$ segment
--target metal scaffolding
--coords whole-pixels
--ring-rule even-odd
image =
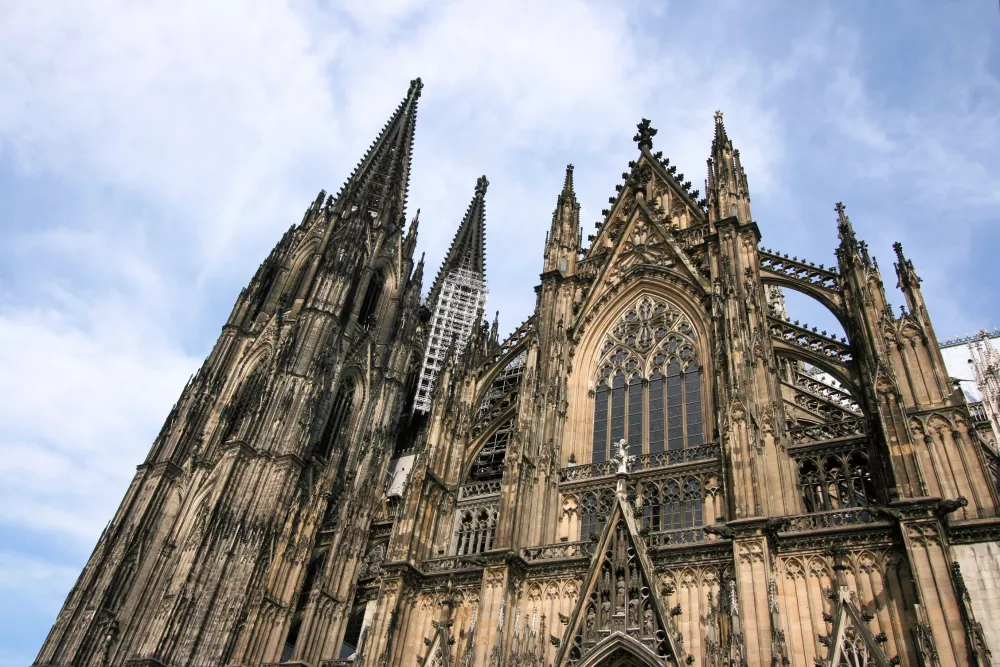
[[[990,332],[983,330],[980,334],[980,339],[969,343],[969,349],[971,357],[969,361],[975,375],[975,380],[982,398],[982,405],[993,432],[996,444],[1000,448],[1000,352],[992,344],[990,340]]]
[[[462,351],[470,336],[478,312],[485,310],[488,292],[485,278],[463,267],[448,271],[433,309],[426,351],[414,402],[414,411],[429,412],[435,382],[449,347],[454,339],[457,353]]]

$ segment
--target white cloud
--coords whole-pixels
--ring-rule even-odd
[[[143,458],[157,427],[199,361],[184,354],[144,321],[135,321],[122,303],[88,303],[89,316],[83,323],[68,321],[61,312],[40,310],[0,315],[0,394],[0,448],[5,452],[0,462],[0,524],[41,532],[64,533],[84,541],[92,540],[110,517],[135,467]]]

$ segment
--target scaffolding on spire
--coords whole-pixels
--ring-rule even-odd
[[[431,289],[427,304],[432,313],[427,344],[413,407],[414,412],[426,413],[430,410],[435,381],[443,365],[453,340],[456,354],[463,350],[476,324],[477,315],[486,309],[488,291],[485,276],[485,195],[488,184],[486,176],[478,178],[474,196]]]
[[[984,330],[980,334],[980,339],[970,343],[969,348],[971,357],[969,361],[975,375],[975,380],[982,398],[982,407],[989,422],[994,436],[994,441],[1000,448],[1000,352],[991,344],[989,332]]]

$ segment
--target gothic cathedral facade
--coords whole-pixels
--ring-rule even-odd
[[[337,196],[320,195],[273,249],[239,298],[208,358],[184,389],[61,610],[34,664],[49,667],[340,666],[781,666],[995,666],[1000,658],[1000,528],[994,455],[971,426],[967,402],[947,375],[914,267],[897,243],[895,275],[907,303],[900,315],[889,310],[881,270],[838,203],[836,264],[827,267],[762,248],[741,160],[717,113],[704,199],[653,146],[655,131],[645,119],[638,127],[637,150],[596,231],[585,244],[570,165],[545,240],[533,314],[505,339],[483,319],[486,179],[482,178],[428,299],[422,297],[423,260],[415,261],[418,219],[407,222],[405,209],[420,83],[418,78]],[[848,335],[841,339],[788,320],[774,288],[803,292],[830,310]]]

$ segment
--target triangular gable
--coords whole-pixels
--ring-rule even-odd
[[[635,206],[627,219],[608,256],[599,270],[592,287],[577,316],[577,322],[581,322],[604,291],[602,287],[639,265],[654,266],[674,272],[707,293],[711,291],[710,286],[677,242],[673,233],[657,220],[647,204],[642,198],[637,198]]]
[[[610,222],[621,217],[636,198],[634,193],[646,190],[645,186],[651,181],[654,185],[654,191],[664,192],[663,185],[670,193],[670,199],[674,202],[668,214],[676,213],[678,205],[689,211],[692,224],[699,224],[707,221],[706,213],[695,199],[696,193],[688,192],[679,181],[680,177],[670,171],[676,172],[676,167],[666,167],[669,161],[663,162],[661,152],[654,154],[647,148],[642,146],[638,161],[629,162],[630,171],[622,176],[626,178],[624,186],[618,186],[618,196],[610,199],[611,207],[604,210],[604,223],[592,240],[592,245],[587,251],[583,261],[592,258],[599,248],[613,245],[607,238],[613,228]]]
[[[869,629],[867,622],[851,600],[847,591],[842,591],[832,632],[828,658],[824,664],[830,667],[890,667],[890,663]]]
[[[667,664],[680,664],[684,654],[677,647],[665,603],[656,587],[652,566],[644,542],[639,536],[632,508],[625,497],[625,485],[620,481],[615,504],[606,522],[604,531],[597,544],[579,599],[568,622],[555,665],[577,665],[598,647],[607,645],[607,639],[619,633],[640,643],[655,655],[667,658]]]

